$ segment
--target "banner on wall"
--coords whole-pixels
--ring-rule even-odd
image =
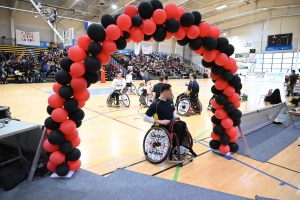
[[[284,82],[285,78],[285,75],[287,75],[283,72],[266,72],[264,76],[264,79],[268,81]]]
[[[32,46],[40,46],[40,36],[39,32],[31,32],[23,31],[16,29],[16,43],[18,44]]]
[[[135,48],[134,52],[137,56],[140,52],[141,46],[141,43],[137,43],[139,44],[135,43]]]
[[[239,46],[244,47],[252,47],[252,44],[253,42],[249,40],[250,41],[240,40],[239,42]]]
[[[145,54],[151,54],[152,52],[152,46],[145,47],[147,46],[142,45],[142,53]]]

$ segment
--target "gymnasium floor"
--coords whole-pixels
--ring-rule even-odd
[[[207,143],[194,143],[194,150],[199,156],[192,162],[180,168],[168,163],[153,165],[145,160],[142,149],[142,143],[144,135],[151,125],[143,121],[142,117],[146,109],[139,106],[138,96],[129,95],[131,103],[129,108],[110,108],[106,106],[106,100],[111,82],[99,83],[90,86],[91,96],[84,107],[85,115],[84,122],[79,129],[81,143],[79,147],[81,151],[82,168],[106,176],[118,168],[126,168],[126,169],[201,187],[224,192],[254,199],[255,195],[279,199],[300,199],[300,174],[300,163],[299,159],[300,153],[299,141],[295,142],[271,159],[267,164],[236,154],[229,155],[233,159],[227,159],[211,152]],[[0,105],[9,106],[14,117],[24,121],[40,124],[48,117],[46,110],[48,97],[52,92],[52,83],[41,83],[39,84],[16,84],[0,85]],[[201,115],[193,115],[180,118],[186,121],[194,139],[202,139],[210,137],[212,126],[210,120],[212,112],[205,110],[212,95],[210,91],[212,84],[210,79],[197,80],[200,86],[200,100],[204,108]],[[253,79],[249,80],[242,79],[243,86],[242,93],[248,94],[248,101],[241,103],[240,111],[245,112],[264,107],[263,101],[258,105],[260,95],[267,93],[269,89],[281,89],[282,100],[285,100],[283,83],[265,82]],[[189,80],[170,80],[175,97],[187,89],[183,84]],[[140,81],[136,81],[135,86],[139,85]],[[158,81],[152,81],[154,85]]]

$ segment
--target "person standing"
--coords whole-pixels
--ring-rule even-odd
[[[101,71],[101,83],[105,83],[106,82],[105,75],[105,66],[102,66]]]
[[[290,96],[291,93],[293,93],[294,86],[296,83],[298,79],[298,77],[295,73],[295,70],[292,70],[291,72],[292,74],[290,76],[290,82],[288,86],[290,89],[289,88],[287,96]]]

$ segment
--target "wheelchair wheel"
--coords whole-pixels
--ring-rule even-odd
[[[145,102],[148,107],[151,105],[154,99],[152,95],[151,98],[148,94],[145,98]]]
[[[137,93],[140,97],[142,95],[143,91],[143,86],[140,86],[137,91]]]
[[[169,133],[165,128],[159,127],[151,127],[145,135],[143,143],[143,148],[144,154],[147,160],[153,164],[157,164],[161,163],[165,161],[169,155],[171,150],[171,139]]]
[[[135,96],[138,92],[137,89],[134,85],[133,85],[131,86],[132,92]]]
[[[177,105],[177,111],[179,115],[185,115],[189,112],[191,104],[190,100],[186,98],[182,98],[184,99],[180,99]]]
[[[114,98],[111,97],[111,95],[109,95],[106,102],[107,104],[107,106],[112,107],[112,105],[114,102]]]
[[[125,107],[129,107],[130,105],[130,100],[127,94],[122,94],[121,98],[122,100],[122,102]]]

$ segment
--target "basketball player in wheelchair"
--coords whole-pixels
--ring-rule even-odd
[[[125,80],[122,76],[122,72],[118,70],[116,78],[113,81],[111,87],[113,88],[111,89],[112,93],[109,96],[107,100],[107,105],[111,107],[114,103],[116,107],[120,107],[120,101],[119,97],[121,94],[121,102],[124,106],[129,107],[130,103],[130,101],[128,95],[123,93],[123,91],[126,85]]]
[[[143,86],[142,92],[139,98],[140,105],[143,105],[149,107],[153,101],[154,98],[152,92],[152,84],[150,79],[148,79]]]
[[[145,114],[143,120],[154,125],[152,127],[146,134],[144,140],[144,153],[148,161],[155,164],[160,163],[166,160],[170,156],[170,162],[175,162],[171,160],[175,157],[176,162],[179,163],[190,161],[196,156],[195,152],[192,149],[193,141],[191,136],[184,121],[181,121],[174,111],[175,109],[173,102],[170,98],[172,97],[172,90],[170,84],[162,84],[160,92],[160,97],[153,102],[148,109]],[[189,155],[192,154],[190,160],[183,161],[180,156]]]

